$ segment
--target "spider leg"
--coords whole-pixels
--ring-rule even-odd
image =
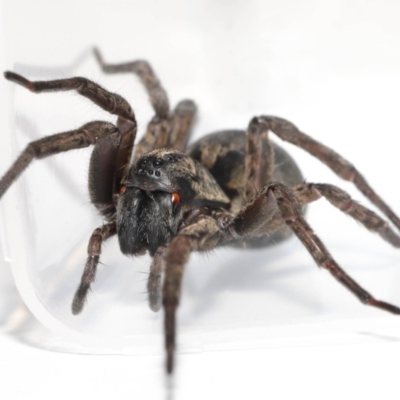
[[[182,100],[176,107],[172,115],[167,118],[162,118],[155,116],[149,123],[146,131],[143,137],[137,145],[136,144],[133,162],[136,163],[142,155],[152,150],[162,148],[171,148],[183,151],[191,133],[191,128],[197,109],[195,104],[190,100]]]
[[[109,92],[88,79],[80,77],[48,81],[30,81],[22,76],[12,72],[5,72],[5,77],[9,80],[18,84],[34,92],[75,90],[80,94],[89,99],[103,109],[118,116],[117,124],[119,132],[118,143],[111,136],[107,139],[101,134],[99,130],[86,128],[93,123],[89,123],[80,129],[88,131],[90,141],[87,145],[96,143],[91,159],[89,182],[89,187],[92,201],[102,214],[108,217],[114,212],[113,196],[118,191],[120,182],[129,164],[134,140],[136,135],[136,122],[134,113],[127,101],[117,94]],[[76,148],[83,147],[72,143],[62,147],[63,141],[71,142],[63,138],[51,136],[30,144],[22,155],[10,170],[11,174],[15,173],[20,174],[35,155],[31,158],[27,157],[32,151],[32,147],[42,146],[46,147],[53,140],[59,144],[60,149],[56,149],[52,152],[45,152],[41,157]],[[8,186],[15,178],[7,180]],[[0,182],[0,197],[2,192]]]
[[[249,124],[246,135],[246,142],[245,173],[243,177],[244,180],[242,186],[243,187],[246,200],[250,200],[256,193],[256,191],[273,181],[274,155],[274,151],[268,135],[269,129],[269,125],[265,121],[256,119],[254,118]]]
[[[74,296],[72,304],[72,313],[75,315],[79,314],[83,309],[91,283],[95,280],[95,275],[101,252],[101,247],[103,242],[112,236],[116,234],[116,223],[112,222],[96,229],[94,231],[89,241],[88,250],[88,256],[80,284]]]
[[[169,103],[167,94],[149,63],[147,61],[141,60],[117,64],[110,64],[105,62],[99,50],[95,47],[94,54],[104,73],[133,73],[139,77],[147,92],[156,115],[151,121],[148,126],[145,135],[137,145],[135,150],[134,163],[144,154],[154,149],[167,147],[182,151],[184,150],[188,141],[190,135],[190,131],[196,112],[196,105],[190,100],[182,100],[176,107],[171,116],[169,114]]]
[[[152,68],[148,62],[143,60],[138,60],[131,62],[116,64],[110,64],[105,62],[99,50],[94,48],[94,55],[104,73],[133,73],[139,77],[147,92],[150,98],[150,101],[156,114],[149,123],[146,131],[144,135],[136,145],[134,155],[133,163],[136,163],[139,158],[144,154],[154,149],[166,147],[171,128],[171,124],[169,114],[169,103],[167,94],[154,72]]]
[[[388,222],[383,219],[373,211],[359,204],[355,201],[343,190],[333,185],[327,184],[304,183],[292,187],[293,193],[300,204],[304,205],[317,200],[323,196],[334,206],[354,219],[362,224],[366,228],[372,232],[377,233],[386,241],[396,248],[400,247],[400,236],[390,228]],[[259,230],[251,229],[253,235],[258,236],[268,234],[281,227],[285,224],[280,215],[275,209],[271,214],[267,222]]]
[[[290,122],[281,118],[270,116],[264,116],[254,119],[265,121],[269,126],[270,130],[274,132],[278,137],[303,149],[317,158],[333,170],[337,175],[346,180],[352,181],[359,190],[386,215],[393,224],[400,230],[400,220],[387,204],[381,199],[369,185],[365,179],[351,163],[334,151],[303,133],[294,125]]]
[[[191,130],[195,117],[197,110],[196,104],[191,100],[182,100],[176,106],[172,115],[171,126],[171,130],[165,147],[172,148],[179,151],[184,151],[190,136]]]
[[[262,223],[257,221],[257,215],[259,220],[261,219],[274,220],[275,214],[274,208],[278,209],[285,224],[290,227],[294,233],[306,248],[318,266],[327,270],[343,285],[349,290],[364,304],[379,308],[395,314],[400,314],[400,308],[393,305],[376,299],[355,281],[338,265],[322,242],[306,221],[302,215],[301,206],[294,193],[291,189],[280,183],[273,183],[266,187],[234,218],[224,227],[224,232],[221,236],[226,241],[226,235],[235,238],[245,235],[251,236],[252,230],[257,230],[262,227]]]
[[[135,164],[142,155],[152,150],[162,148],[171,148],[183,151],[191,133],[191,128],[196,112],[196,105],[190,100],[182,100],[176,107],[172,115],[167,118],[160,118],[156,116],[149,122],[147,129],[143,137],[136,146],[133,163],[134,161]]]
[[[147,285],[148,295],[148,300],[150,309],[155,312],[159,311],[161,307],[162,289],[161,284],[161,280],[162,274],[165,269],[165,261],[166,247],[164,246],[159,247],[154,256],[150,268],[150,272]]]
[[[139,77],[147,92],[150,98],[151,103],[158,117],[163,118],[167,118],[169,113],[169,103],[167,94],[149,63],[143,60],[138,60],[131,62],[116,64],[109,64],[105,62],[99,50],[95,47],[94,54],[103,71],[106,73],[134,73]]]
[[[96,143],[104,139],[108,140],[116,148],[120,147],[121,135],[118,129],[114,125],[107,122],[95,121],[86,124],[78,129],[45,137],[41,139],[29,143],[25,149],[1,179],[0,182],[0,198],[14,181],[20,176],[22,172],[26,169],[33,159],[41,159],[59,153],[73,149],[84,148]]]
[[[119,120],[118,127],[121,133],[120,138],[119,145],[116,145],[114,138],[110,136],[96,143],[92,152],[90,160],[89,173],[89,192],[91,201],[102,215],[108,220],[112,220],[116,210],[116,196],[119,192],[121,188],[121,182],[126,173],[129,166],[133,144],[134,136],[132,131],[125,131]]]
[[[325,184],[318,184],[309,183],[298,185],[292,188],[293,192],[297,199],[302,205],[316,200],[323,196],[334,206],[343,212],[347,214],[362,224],[369,230],[377,233],[386,241],[396,248],[400,247],[400,236],[395,233],[390,227],[388,223],[374,212],[356,202],[343,190],[333,185]]]
[[[195,104],[190,100],[182,100],[176,107],[172,115],[166,118],[162,118],[155,116],[149,123],[146,131],[143,137],[136,146],[133,163],[134,161],[135,164],[142,155],[152,150],[162,148],[171,148],[183,151],[189,138],[191,132],[191,128],[197,109]]]
[[[29,90],[36,93],[44,92],[61,91],[75,90],[80,94],[89,99],[104,110],[116,115],[126,121],[132,129],[136,129],[136,123],[135,114],[126,100],[118,94],[112,93],[104,89],[95,83],[83,77],[75,77],[71,78],[47,81],[30,81],[22,76],[12,72],[8,71],[4,73],[5,78],[24,87]]]
[[[165,343],[167,354],[167,372],[172,374],[175,348],[176,324],[176,309],[179,303],[181,284],[184,268],[192,251],[205,251],[213,249],[217,243],[219,238],[219,228],[216,221],[210,217],[204,216],[200,216],[197,222],[184,228],[171,242],[168,247],[166,253],[165,276],[163,287],[164,328],[165,330]]]

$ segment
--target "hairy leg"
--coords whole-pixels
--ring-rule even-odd
[[[284,119],[272,116],[262,116],[257,119],[265,121],[268,125],[270,130],[274,132],[278,137],[303,149],[317,158],[333,170],[337,175],[346,180],[352,181],[359,190],[375,205],[383,212],[396,227],[400,230],[400,219],[391,209],[369,185],[365,179],[352,164],[337,153],[324,145],[313,139],[299,130],[294,124]]]
[[[116,64],[110,64],[105,62],[99,50],[95,47],[94,54],[103,71],[106,73],[133,73],[139,77],[149,96],[152,106],[158,117],[163,118],[167,118],[169,113],[169,103],[167,94],[149,63],[144,60],[139,60]]]
[[[183,100],[177,104],[172,115],[171,126],[171,131],[168,137],[168,140],[166,144],[166,147],[175,149],[176,150],[184,152],[189,139],[191,133],[191,129],[197,112],[197,108],[194,102],[190,100]]]
[[[192,124],[197,110],[195,104],[190,100],[184,100],[179,103],[170,116],[168,96],[161,84],[150,64],[144,60],[138,60],[130,62],[115,64],[106,63],[98,49],[94,49],[94,53],[97,60],[105,73],[132,73],[138,76],[145,88],[147,92],[156,115],[150,122],[144,136],[135,148],[134,163],[145,153],[158,148],[173,148],[180,151],[184,151],[189,138]]]
[[[166,247],[164,246],[159,247],[154,256],[150,268],[150,272],[147,285],[149,306],[152,311],[157,312],[161,309],[162,296],[162,289],[161,284],[162,274],[165,269],[165,263]]]
[[[135,114],[126,100],[119,95],[108,91],[104,89],[95,83],[83,77],[76,77],[64,79],[45,81],[30,81],[22,76],[8,71],[4,73],[5,78],[24,87],[29,90],[35,93],[65,91],[74,90],[85,97],[89,99],[94,103],[106,111],[119,117],[129,122],[132,128],[136,129],[136,123]]]
[[[272,181],[274,162],[274,151],[271,143],[269,139],[269,125],[261,119],[253,118],[248,127],[246,135],[246,144],[245,167],[244,181],[243,186],[245,199],[250,200],[257,192],[259,190],[264,187]]]
[[[81,280],[81,282],[74,296],[72,304],[72,313],[75,315],[79,314],[83,309],[91,283],[95,280],[95,276],[101,252],[101,247],[104,241],[116,234],[116,226],[115,222],[112,222],[96,229],[93,233],[89,241],[88,250],[88,256],[83,274]]]
[[[291,228],[293,232],[304,245],[318,266],[327,270],[343,285],[355,295],[362,303],[379,308],[392,313],[400,314],[400,308],[385,302],[376,299],[356,282],[338,265],[322,242],[303,217],[300,203],[291,189],[280,183],[273,183],[263,189],[241,212],[238,216],[227,223],[223,229],[224,233],[222,234],[223,240],[227,241],[228,237],[235,239],[244,235],[251,236],[252,231],[258,231],[262,228],[262,224],[257,221],[263,219],[269,221],[274,221],[276,214],[276,209],[279,210],[281,217],[285,224]]]
[[[6,72],[4,77],[36,93],[52,91],[63,91],[74,90],[107,111],[118,116],[117,125],[120,133],[117,141],[111,136],[107,137],[100,132],[102,128],[99,124],[107,127],[107,123],[90,123],[85,125],[80,129],[88,134],[89,142],[78,144],[74,143],[74,139],[81,130],[73,131],[67,134],[61,134],[45,138],[30,144],[25,151],[10,170],[9,175],[5,180],[8,185],[21,173],[33,158],[39,158],[60,152],[85,146],[91,144],[95,144],[95,148],[92,154],[90,167],[89,184],[91,199],[100,212],[108,218],[114,211],[113,197],[119,188],[119,183],[129,164],[134,140],[136,135],[136,122],[134,113],[127,101],[117,94],[109,92],[93,82],[85,78],[77,77],[65,79],[46,81],[30,81],[20,75],[10,72]],[[52,151],[38,151],[39,148],[47,149],[50,144],[54,144]],[[91,126],[97,124],[97,130]],[[0,195],[2,186],[0,181]]]
[[[215,220],[209,217],[202,216],[193,224],[186,227],[173,239],[169,245],[166,253],[165,276],[163,287],[163,302],[164,314],[165,343],[167,354],[167,372],[172,374],[175,348],[175,341],[176,331],[175,324],[176,309],[179,303],[181,289],[181,285],[184,268],[192,251],[206,251],[214,248],[219,238],[219,229]]]
[[[400,247],[400,236],[391,229],[388,223],[373,211],[359,204],[355,201],[343,190],[333,185],[327,184],[304,183],[294,186],[291,189],[298,202],[303,206],[324,197],[334,206],[351,217],[372,232],[379,234],[382,238],[394,247]],[[259,228],[251,223],[253,213],[256,225],[261,225],[256,217],[258,212],[260,211],[259,206],[251,206],[251,202],[248,205],[243,208],[236,218],[243,223],[243,230],[242,234],[249,234],[252,236],[260,236],[270,234],[285,224],[278,209],[272,209],[264,210],[268,215],[267,222],[262,224]],[[260,201],[258,198],[253,201]],[[263,210],[263,205],[260,209]]]
[[[87,147],[104,139],[111,140],[115,148],[119,148],[121,137],[119,130],[113,125],[107,122],[95,121],[86,124],[76,130],[71,131],[48,136],[30,143],[27,146],[14,163],[0,180],[0,198],[14,181],[15,181],[34,159],[40,159],[69,150]]]
[[[182,100],[176,107],[172,115],[167,118],[160,118],[156,116],[149,122],[147,129],[143,137],[135,148],[134,158],[133,162],[136,163],[141,156],[146,153],[155,149],[164,148],[172,148],[177,150],[184,151],[185,147],[190,135],[193,121],[197,110],[195,104],[190,100]]]
[[[305,204],[317,200],[323,196],[334,206],[354,219],[362,224],[366,228],[371,231],[377,233],[386,241],[395,247],[400,247],[400,236],[391,229],[388,223],[374,212],[356,202],[343,190],[335,186],[327,184],[321,184],[305,183],[292,188],[293,193],[301,204]]]
[[[94,54],[102,69],[106,73],[114,74],[115,73],[132,73],[138,76],[145,88],[149,96],[151,103],[156,114],[149,123],[142,139],[135,146],[134,158],[133,162],[135,162],[144,154],[154,149],[168,147],[168,141],[171,131],[171,119],[169,113],[169,103],[167,94],[149,63],[144,60],[138,60],[130,62],[115,64],[110,64],[105,62],[99,50],[95,48]]]

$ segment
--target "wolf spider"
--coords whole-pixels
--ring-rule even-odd
[[[89,241],[88,256],[81,281],[72,302],[72,312],[77,315],[82,311],[91,284],[94,280],[103,242],[117,234],[121,251],[128,255],[141,255],[147,252],[153,257],[147,286],[150,309],[157,312],[163,305],[167,372],[172,373],[175,348],[175,317],[180,295],[183,272],[192,251],[208,251],[218,246],[231,245],[238,247],[264,247],[281,241],[294,233],[306,248],[318,266],[327,270],[363,303],[399,315],[400,308],[376,299],[359,285],[338,265],[324,245],[303,217],[303,209],[306,204],[324,197],[335,207],[357,220],[395,247],[400,247],[400,236],[392,230],[387,222],[375,213],[352,200],[346,192],[330,184],[304,183],[301,173],[292,158],[281,148],[268,138],[271,131],[283,140],[302,148],[328,166],[343,179],[350,181],[400,230],[400,220],[375,192],[352,164],[332,150],[303,133],[289,121],[273,116],[260,116],[252,119],[246,132],[238,130],[221,131],[204,137],[187,148],[187,144],[196,111],[196,105],[190,100],[182,100],[171,112],[166,92],[151,67],[145,60],[113,65],[105,63],[99,51],[95,49],[95,55],[103,71],[107,73],[127,72],[136,74],[146,89],[155,113],[142,139],[136,146],[131,158],[137,126],[134,112],[126,100],[117,94],[109,92],[90,80],[80,77],[47,81],[31,81],[13,72],[5,72],[5,78],[34,92],[74,90],[106,111],[117,116],[116,124],[100,121],[90,122],[74,130],[45,137],[30,143],[0,181],[0,198],[34,159],[39,159],[65,151],[94,145],[89,170],[89,191],[91,201],[107,222],[95,229]]]

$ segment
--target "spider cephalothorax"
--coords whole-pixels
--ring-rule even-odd
[[[206,205],[216,207],[225,206],[226,208],[230,205],[230,200],[220,187],[215,179],[205,167],[188,155],[174,150],[166,149],[157,149],[146,154],[140,158],[134,166],[130,168],[123,181],[123,185],[136,187],[149,191],[162,191],[170,193],[178,192],[186,209],[198,206],[202,206]]]
[[[91,201],[107,222],[94,231],[89,242],[86,265],[72,304],[72,313],[77,314],[83,310],[88,291],[95,277],[103,241],[117,234],[121,251],[128,255],[140,255],[147,252],[153,257],[148,281],[149,305],[156,312],[163,306],[165,322],[165,343],[167,354],[167,372],[172,373],[175,347],[175,315],[180,297],[180,289],[184,268],[192,251],[206,251],[219,246],[259,247],[273,245],[294,233],[307,249],[317,265],[327,270],[343,285],[364,303],[400,315],[400,308],[376,299],[356,283],[337,263],[303,217],[303,208],[309,203],[324,197],[335,207],[346,213],[395,247],[400,247],[400,237],[384,219],[351,199],[345,191],[328,184],[304,183],[301,173],[292,158],[282,149],[270,141],[268,133],[273,132],[281,139],[300,147],[323,162],[342,178],[353,182],[360,191],[400,230],[400,220],[370,186],[354,166],[335,152],[300,131],[290,122],[277,117],[265,116],[253,118],[246,131],[231,130],[219,132],[207,136],[186,148],[196,110],[195,104],[189,100],[182,101],[170,112],[167,95],[148,63],[144,61],[113,65],[105,64],[99,52],[95,50],[96,57],[105,72],[131,72],[139,76],[148,93],[156,115],[149,124],[145,135],[137,145],[131,162],[131,156],[136,134],[135,114],[125,99],[84,78],[79,77],[50,81],[32,81],[12,72],[5,72],[6,78],[34,92],[66,90],[75,90],[102,108],[118,117],[116,125],[101,121],[90,122],[75,130],[53,135],[30,143],[0,181],[0,197],[32,161],[65,151],[94,145],[89,168],[89,191]]]

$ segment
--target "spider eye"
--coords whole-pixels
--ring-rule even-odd
[[[163,166],[164,162],[161,158],[158,158],[154,160],[153,163],[153,167],[156,168],[161,168]]]
[[[180,196],[177,192],[171,194],[171,200],[174,205],[178,204],[180,201]]]
[[[121,195],[125,192],[127,187],[124,185],[120,187],[119,194]]]

